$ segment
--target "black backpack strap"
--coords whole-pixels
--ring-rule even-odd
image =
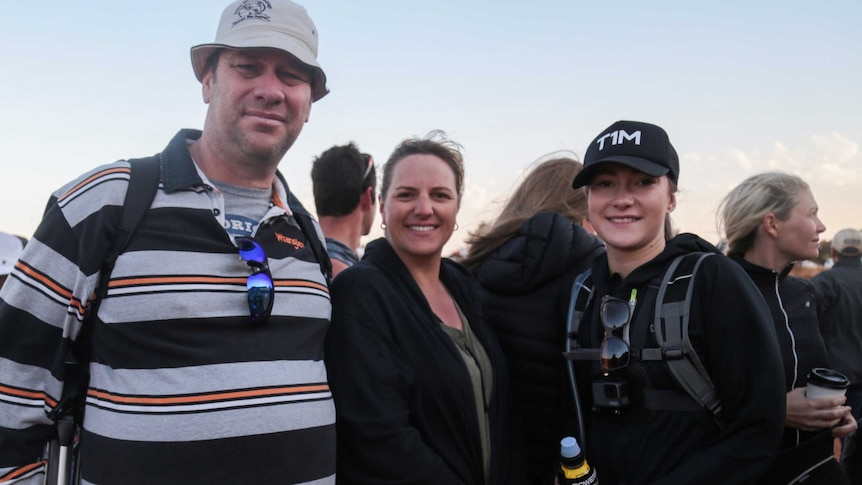
[[[309,242],[312,252],[317,260],[328,287],[331,286],[332,274],[332,263],[324,245],[317,233],[311,216],[301,203],[290,190],[286,180],[280,172],[275,173],[283,185],[287,194],[287,203],[291,210],[301,230]]]
[[[577,331],[585,310],[591,301],[593,296],[593,292],[591,276],[591,270],[589,269],[577,276],[572,287],[567,316],[566,333],[566,348],[563,354],[567,361],[580,360],[589,360],[598,361],[600,357],[600,349],[586,349],[578,348],[577,339]]]
[[[294,211],[294,216],[302,231],[308,240],[315,257],[319,263],[321,271],[325,278],[327,286],[331,286],[332,274],[332,264],[327,252],[315,229],[310,215],[298,211]]]
[[[73,446],[76,428],[82,425],[87,389],[89,382],[89,366],[93,323],[102,299],[106,297],[111,274],[118,257],[128,246],[137,228],[150,208],[158,190],[160,174],[160,156],[130,160],[130,178],[119,221],[109,248],[100,268],[96,298],[88,308],[77,338],[67,356],[65,378],[61,397],[56,407],[49,413],[49,417],[56,421],[56,437],[49,442],[48,448],[49,458],[46,470],[46,483],[64,483],[77,467],[73,462],[77,461],[78,455]]]
[[[130,179],[121,214],[119,224],[116,229],[110,250],[102,264],[96,304],[107,295],[107,290],[110,277],[117,259],[128,246],[135,232],[152,204],[158,189],[160,177],[160,156],[128,160],[130,167]]]
[[[578,390],[573,360],[583,360],[579,358],[586,352],[592,352],[597,349],[577,349],[578,327],[588,305],[592,298],[593,291],[590,268],[576,277],[573,283],[567,314],[565,346],[563,355],[566,360],[568,383],[572,396],[575,409],[576,423],[579,443],[582,443],[583,448],[586,444],[586,439],[583,415]]]
[[[96,298],[88,309],[78,336],[67,360],[67,374],[64,384],[63,393],[59,403],[49,415],[54,418],[70,413],[74,413],[76,422],[80,424],[81,414],[89,380],[88,369],[93,328],[93,321],[103,298],[107,295],[108,283],[118,256],[126,249],[140,223],[150,208],[158,190],[160,174],[160,156],[129,160],[130,168],[129,185],[125,196],[119,223],[115,230],[114,237],[100,268],[98,286],[96,290]]]
[[[671,372],[677,381],[690,396],[716,416],[721,412],[721,404],[714,385],[707,371],[690,342],[688,330],[694,278],[699,267],[703,260],[715,253],[691,253],[676,258],[665,273],[657,295],[654,321],[655,333],[662,359],[666,361]]]

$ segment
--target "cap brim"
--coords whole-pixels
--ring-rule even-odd
[[[665,175],[669,173],[669,168],[644,158],[620,155],[602,159],[591,163],[577,174],[573,182],[573,188],[579,188],[589,184],[592,177],[597,169],[607,163],[617,163],[631,168],[651,176],[657,177]]]
[[[329,93],[326,83],[326,77],[321,67],[313,60],[315,56],[300,43],[295,43],[288,45],[284,44],[278,46],[266,45],[249,45],[203,44],[192,47],[190,52],[193,70],[198,81],[202,81],[207,62],[218,49],[237,49],[270,48],[282,50],[310,69],[314,78],[312,82],[312,101],[317,101]]]

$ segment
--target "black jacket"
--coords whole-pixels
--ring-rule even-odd
[[[574,278],[589,268],[593,258],[605,252],[601,241],[558,213],[542,212],[525,221],[519,232],[488,256],[476,270],[476,276],[482,286],[481,296],[489,322],[493,328],[507,359],[513,387],[513,396],[521,412],[526,451],[528,476],[531,483],[551,483],[559,457],[560,439],[573,433],[574,409],[563,357],[568,303]]]
[[[807,280],[788,275],[793,266],[788,267],[780,273],[751,263],[741,258],[733,259],[745,270],[762,294],[770,309],[784,364],[785,392],[806,386],[808,374],[813,367],[829,367],[825,346],[820,330],[818,313],[822,306],[814,286]]]
[[[664,361],[632,362],[625,369],[612,373],[608,378],[624,380],[631,386],[632,404],[616,413],[605,409],[591,409],[588,415],[588,458],[597,469],[602,485],[629,484],[750,483],[767,468],[779,445],[784,421],[785,397],[781,359],[768,308],[751,281],[738,265],[719,254],[703,260],[693,284],[689,332],[691,342],[713,381],[722,405],[721,426],[705,408],[695,411],[648,410],[642,406],[644,388],[671,391],[680,389]],[[718,252],[712,245],[692,234],[682,234],[671,240],[660,255],[635,270],[624,279],[609,274],[606,255],[595,259],[593,264],[594,296],[581,322],[578,338],[582,348],[599,348],[605,331],[599,319],[598,304],[603,294],[628,300],[633,289],[637,290],[638,299],[630,330],[632,335],[645,332],[655,347],[655,339],[649,328],[656,301],[645,301],[649,282],[664,271],[675,256],[691,252]],[[598,362],[579,362],[578,382],[586,409],[592,402],[592,383],[603,379]]]
[[[862,321],[862,261],[858,258],[842,257],[830,270],[822,272],[813,278],[812,282],[823,298],[824,310],[821,326],[823,336],[832,368],[846,375],[854,385],[862,385]]]
[[[364,259],[339,274],[332,284],[333,311],[331,328],[325,344],[325,359],[337,414],[337,471],[339,484],[373,484],[388,483],[485,485],[478,421],[472,384],[461,354],[441,325],[407,269],[385,239],[378,239],[367,246]],[[444,258],[439,277],[462,310],[493,364],[494,389],[489,411],[489,425],[491,432],[491,476],[488,484],[520,483],[516,456],[511,450],[511,423],[507,396],[510,391],[503,356],[485,320],[478,297],[478,287],[465,268]]]
[[[784,365],[784,391],[788,392],[808,384],[808,374],[813,367],[829,367],[826,355],[826,347],[820,334],[820,318],[819,313],[822,308],[817,292],[808,280],[789,276],[792,265],[788,265],[781,273],[749,262],[742,258],[733,258],[749,275],[769,306]],[[800,429],[784,427],[780,451],[793,450],[791,459],[786,454],[778,458],[763,479],[781,476],[781,472],[791,466],[790,462],[816,463],[817,456],[824,456],[824,448],[832,444],[831,440],[822,441],[823,446],[796,447],[812,439],[824,431],[804,431]]]

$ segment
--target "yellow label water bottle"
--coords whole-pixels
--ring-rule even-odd
[[[596,470],[591,468],[583,454],[577,441],[574,437],[566,437],[561,440],[560,447],[560,470],[558,476],[558,481],[559,485],[598,485],[598,479]]]

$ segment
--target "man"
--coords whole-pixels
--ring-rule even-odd
[[[2,287],[6,280],[13,270],[16,262],[20,255],[27,241],[21,237],[12,235],[4,232],[0,232],[0,287]]]
[[[317,30],[303,7],[286,0],[233,2],[223,11],[214,42],[191,48],[192,65],[208,106],[203,131],[181,130],[158,157],[161,168],[161,183],[152,205],[113,270],[106,296],[93,306],[101,265],[115,232],[129,180],[129,163],[122,161],[96,169],[56,192],[33,239],[27,246],[0,302],[0,482],[41,483],[43,470],[40,455],[53,426],[49,418],[63,389],[64,360],[72,344],[88,340],[90,377],[80,447],[82,481],[97,484],[335,483],[334,409],[321,356],[331,308],[324,275],[312,249],[321,231],[291,194],[277,167],[309,118],[311,104],[327,93],[326,78],[317,60]],[[307,221],[311,230],[303,231],[296,221]]]
[[[342,146],[335,146],[325,151],[321,156],[314,160],[311,174],[316,208],[320,223],[326,238],[326,245],[332,264],[334,276],[358,261],[357,251],[361,236],[369,234],[375,215],[376,203],[375,188],[377,183],[373,158],[369,155],[361,153],[354,143]]]
[[[822,272],[813,278],[812,282],[823,297],[825,312],[821,326],[831,367],[847,376],[852,383],[846,394],[847,398],[846,405],[850,406],[854,417],[858,420],[862,417],[862,232],[848,227],[836,233],[831,243],[831,253],[834,264],[832,269]],[[842,455],[842,463],[852,483],[862,483],[862,454],[859,431],[844,440]]]

